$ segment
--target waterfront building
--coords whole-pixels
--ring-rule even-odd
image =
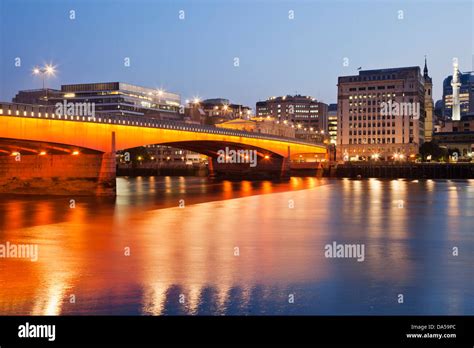
[[[204,162],[206,156],[204,156],[192,151],[176,148],[170,146],[158,145],[145,145],[146,150],[150,157],[150,161],[155,162],[170,163],[180,163],[185,164],[190,162],[195,163]]]
[[[461,117],[461,120],[457,121],[453,121],[449,120],[444,122],[440,127],[438,132],[434,133],[433,138],[440,146],[444,146],[451,150],[459,150],[459,158],[472,159],[474,151],[474,112]]]
[[[313,128],[316,130],[327,132],[328,130],[328,120],[327,116],[328,110],[328,105],[308,96],[296,95],[292,96],[288,95],[286,96],[272,97],[264,101],[260,101],[256,103],[256,116],[264,117],[269,116],[274,118],[282,122],[286,121],[295,124],[295,127],[299,125],[304,128]]]
[[[419,150],[419,146],[424,142],[425,132],[425,107],[426,89],[430,88],[431,80],[421,74],[419,66],[409,67],[369,70],[360,70],[358,75],[342,76],[338,78],[338,103],[337,107],[338,121],[338,130],[337,145],[338,157],[345,160],[356,160],[383,159],[388,160],[414,158]]]
[[[58,103],[94,103],[95,114],[102,114],[138,117],[144,116],[157,119],[181,121],[184,117],[184,113],[180,113],[180,108],[181,100],[180,95],[153,88],[149,88],[120,82],[106,82],[104,83],[93,83],[62,85],[60,90],[47,89],[47,91],[39,90],[19,91],[17,95],[13,98],[13,102],[22,103],[48,105],[54,105]]]
[[[44,105],[42,106],[52,105],[52,102],[49,100],[54,100],[54,104],[57,99],[62,97],[63,93],[60,90],[48,88],[43,89],[20,90],[12,100],[13,103],[27,104],[34,105]]]

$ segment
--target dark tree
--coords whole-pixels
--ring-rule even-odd
[[[446,158],[448,154],[446,149],[439,146],[436,142],[432,141],[433,142],[425,142],[420,148],[420,154],[422,158],[423,161],[426,161],[428,156],[431,155],[431,159],[435,161],[441,160]]]

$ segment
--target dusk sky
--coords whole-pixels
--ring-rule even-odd
[[[34,66],[50,62],[57,65],[58,76],[47,80],[47,87],[59,88],[61,84],[118,81],[159,88],[180,94],[183,100],[197,96],[203,98],[223,97],[255,108],[256,101],[272,96],[298,93],[312,96],[326,103],[334,103],[337,99],[337,76],[357,74],[357,68],[370,69],[423,65],[424,55],[428,56],[429,74],[433,77],[435,101],[441,97],[442,80],[452,72],[452,57],[458,57],[461,71],[473,70],[473,7],[471,1],[294,1],[194,1],[96,0],[66,1],[0,0],[0,101],[10,101],[19,89],[41,88],[41,79],[30,74]],[[131,67],[124,67],[125,57],[130,57]],[[69,10],[75,10],[76,19],[69,19]],[[185,20],[179,18],[179,10],[185,10]],[[15,67],[16,57],[21,58],[21,67]],[[343,67],[344,57],[349,58],[349,67]],[[236,56],[240,61],[240,67],[233,66]],[[289,19],[289,10],[294,10],[294,20]],[[403,11],[403,19],[399,19],[399,10]]]

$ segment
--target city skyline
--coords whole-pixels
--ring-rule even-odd
[[[208,343],[227,341],[298,344],[305,341],[334,344],[443,344],[450,346],[472,343],[474,318],[474,63],[474,0],[0,0],[0,318],[4,323],[0,343],[16,346],[103,344]],[[318,332],[303,330],[310,323],[318,326]],[[176,335],[176,325],[181,325],[186,335]]]
[[[372,1],[354,4],[342,1],[331,3],[326,1],[310,2],[280,2],[271,5],[266,1],[225,4],[209,1],[197,5],[188,1],[176,2],[126,2],[106,1],[87,6],[88,2],[57,3],[52,1],[43,7],[30,1],[19,2],[30,6],[25,7],[8,0],[1,0],[2,17],[2,32],[10,33],[0,38],[4,49],[0,56],[2,62],[1,75],[0,98],[8,102],[18,90],[41,88],[42,80],[30,73],[34,66],[51,62],[57,65],[59,72],[56,77],[45,80],[48,88],[58,88],[61,84],[106,81],[118,81],[162,89],[180,94],[182,99],[223,97],[254,108],[257,101],[273,96],[295,94],[309,95],[327,104],[337,101],[337,77],[356,74],[359,67],[365,70],[380,68],[410,66],[423,66],[425,54],[433,81],[434,101],[441,99],[443,79],[451,74],[452,58],[458,57],[461,71],[471,70],[471,54],[464,38],[472,36],[470,21],[472,5],[465,1],[446,3],[436,1],[411,4],[407,2],[387,3],[378,8]],[[435,24],[455,13],[457,20],[457,27],[445,26],[442,31],[434,31]],[[343,39],[348,29],[353,37],[361,36],[361,41]],[[133,30],[127,30],[126,22],[134,23]],[[331,36],[316,35],[330,29]],[[22,12],[23,22],[14,21]],[[130,66],[123,65],[125,58],[129,58]],[[20,66],[15,66],[16,58],[20,58]],[[47,45],[43,44],[44,36],[48,37]],[[89,40],[98,36],[105,40]],[[114,4],[122,5],[114,9]]]

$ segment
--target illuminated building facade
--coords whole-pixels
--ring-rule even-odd
[[[230,120],[242,118],[249,118],[251,115],[251,108],[240,104],[236,104],[232,103],[227,99],[221,98],[215,98],[211,99],[206,99],[199,103],[199,107],[207,118],[207,124],[217,124],[225,122]]]
[[[409,67],[360,71],[358,75],[338,77],[338,103],[337,107],[338,119],[338,131],[337,144],[338,158],[346,160],[359,160],[382,159],[388,160],[414,158],[418,152],[420,145],[424,142],[425,98],[425,88],[426,78],[422,75],[419,67]]]
[[[256,103],[256,116],[261,117],[270,116],[282,122],[286,121],[292,123],[296,126],[300,125],[303,128],[312,128],[319,131],[327,132],[328,122],[327,115],[328,109],[328,105],[308,96],[297,95],[289,96],[272,97],[265,101],[260,101]]]
[[[330,104],[328,107],[328,132],[329,140],[331,144],[337,144],[338,124],[337,108],[337,104]]]
[[[181,98],[179,94],[172,93],[157,89],[143,87],[120,82],[108,82],[104,83],[94,83],[62,85],[60,90],[48,90],[48,99],[43,96],[42,90],[24,91],[20,91],[12,101],[17,103],[44,104],[53,105],[59,102],[78,103],[94,103],[96,113],[101,113],[110,115],[131,116],[144,116],[164,120],[182,120],[184,116],[184,112],[180,113]],[[40,98],[36,97],[39,93]]]

